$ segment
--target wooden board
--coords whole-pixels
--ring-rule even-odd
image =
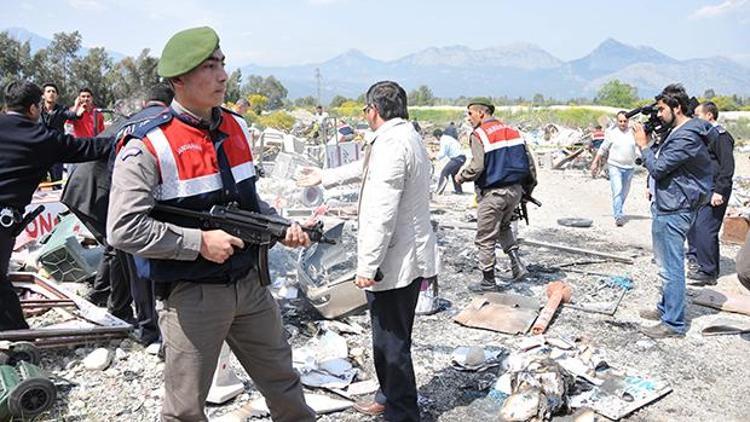
[[[741,313],[741,314],[750,315],[750,295],[731,293],[708,289],[702,289],[693,300],[693,303],[700,305],[717,309],[728,312]]]
[[[465,326],[512,334],[526,334],[538,315],[540,304],[536,299],[524,296],[498,293],[488,293],[476,298],[453,319],[458,323]]]

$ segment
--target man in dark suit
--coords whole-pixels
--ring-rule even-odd
[[[88,298],[92,302],[100,306],[107,306],[110,313],[124,320],[133,320],[131,304],[135,301],[136,313],[136,339],[146,345],[158,341],[160,337],[155,309],[155,301],[151,283],[138,277],[133,257],[125,252],[113,249],[106,241],[106,222],[112,171],[115,151],[108,158],[83,164],[76,167],[69,178],[62,196],[62,201],[82,222],[105,248],[105,253],[98,269],[93,288]],[[152,87],[142,110],[119,122],[115,122],[101,134],[121,139],[138,125],[166,110],[174,96],[173,90],[166,84],[158,84]]]
[[[0,331],[29,328],[23,316],[19,300],[7,276],[9,262],[15,240],[15,233],[21,229],[20,224],[25,207],[31,202],[33,193],[51,165],[56,162],[82,162],[108,156],[111,148],[113,138],[82,138],[78,139],[55,130],[50,130],[40,121],[42,91],[36,84],[24,81],[14,81],[5,88],[5,102],[6,112],[0,115]]]

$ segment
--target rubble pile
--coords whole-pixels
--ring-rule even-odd
[[[541,165],[536,196],[545,206],[530,209],[531,225],[518,224],[522,256],[532,274],[522,281],[511,282],[506,256],[499,249],[497,271],[503,281],[501,291],[480,297],[466,287],[481,276],[476,263],[474,210],[471,195],[434,195],[431,209],[441,254],[441,269],[437,290],[425,289],[439,304],[415,320],[412,349],[423,421],[507,420],[511,421],[582,420],[709,420],[720,411],[725,420],[744,420],[750,412],[742,382],[750,376],[745,353],[750,337],[750,315],[698,304],[706,292],[689,291],[688,319],[692,325],[686,338],[654,342],[640,333],[639,309],[655,304],[660,292],[657,270],[651,260],[648,201],[636,192],[627,211],[631,218],[626,226],[617,230],[611,222],[608,182],[576,171],[562,172],[556,170],[587,167],[592,154],[578,130],[549,126],[530,133]],[[301,252],[278,245],[270,250],[271,290],[279,302],[295,368],[299,371],[308,403],[319,412],[321,421],[373,421],[349,409],[354,401],[371,395],[379,388],[372,361],[370,325],[363,292],[352,285],[356,262],[356,213],[359,190],[357,185],[315,190],[297,188],[296,181],[303,166],[337,167],[359,158],[361,143],[310,144],[304,137],[273,131],[260,134],[256,146],[265,175],[258,183],[260,195],[286,217],[302,221],[312,217],[323,218],[328,235],[340,241],[335,246],[319,244]],[[42,351],[41,366],[51,374],[58,390],[57,401],[41,420],[158,420],[163,393],[162,364],[157,348],[145,348],[128,339],[90,337],[82,343]],[[206,407],[210,418],[218,421],[271,420],[263,399],[234,356],[229,354],[227,367],[239,380],[242,393],[227,402]],[[532,326],[550,297],[547,286],[563,281],[571,292],[551,313],[543,335],[531,335]],[[38,239],[27,240],[14,257],[29,270],[39,270]],[[34,328],[71,320],[58,309],[28,318]],[[68,314],[107,321],[106,311],[97,316],[76,294],[64,298],[79,307]],[[750,179],[735,179],[735,199],[742,208],[748,206]],[[722,244],[722,275],[731,274],[737,245]],[[81,294],[88,289],[84,279],[60,279],[66,289]],[[588,219],[585,228],[557,224],[560,217]],[[645,190],[645,176],[637,173],[632,190]],[[733,281],[722,277],[719,287],[730,293]],[[78,247],[91,247],[78,235]],[[724,296],[744,302],[745,296]],[[57,279],[52,270],[44,275]]]

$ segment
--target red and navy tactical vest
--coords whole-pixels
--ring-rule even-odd
[[[258,212],[260,209],[255,185],[256,175],[247,125],[242,117],[222,109],[215,112],[221,123],[214,127],[204,127],[189,116],[180,115],[170,108],[171,113],[165,113],[155,118],[162,121],[147,125],[141,132],[133,135],[142,140],[147,150],[156,158],[160,182],[152,194],[158,203],[196,210],[208,210],[214,205],[226,205],[232,202],[238,203],[241,209]],[[205,283],[225,283],[243,277],[249,270],[257,265],[257,248],[248,245],[245,249],[236,252],[222,264],[213,263],[200,256],[194,261],[182,261],[158,259],[149,259],[148,277],[156,282],[189,281]],[[199,222],[187,218],[159,216],[159,220],[190,228],[200,228]]]
[[[485,121],[472,132],[482,142],[484,150],[484,170],[475,183],[481,189],[485,189],[506,186],[521,183],[529,176],[530,172],[524,139],[517,130],[493,118]]]

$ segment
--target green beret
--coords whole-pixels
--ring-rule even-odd
[[[210,27],[198,27],[181,31],[172,36],[167,43],[162,52],[157,69],[159,76],[169,78],[182,75],[194,69],[213,54],[212,53],[219,47],[219,38],[217,33]]]
[[[468,108],[472,105],[482,105],[488,107],[490,110],[490,114],[493,114],[495,110],[495,106],[494,106],[489,98],[485,97],[475,97],[470,100],[467,106]]]

